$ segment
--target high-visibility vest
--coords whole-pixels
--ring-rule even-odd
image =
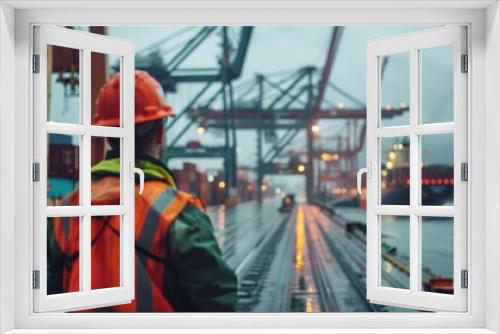
[[[154,179],[145,181],[143,194],[139,196],[136,186],[135,199],[135,279],[136,289],[135,298],[131,303],[111,307],[112,311],[127,312],[172,312],[174,309],[164,294],[164,275],[166,263],[167,247],[165,243],[166,235],[170,225],[179,215],[187,204],[191,204],[201,208],[201,203],[191,195],[174,189],[163,181]],[[92,217],[91,250],[91,289],[100,289],[120,286],[120,216],[111,216],[109,217]],[[56,243],[65,257],[63,272],[63,292],[72,292],[79,291],[79,218],[56,218],[54,222],[54,231]],[[92,181],[92,205],[118,205],[120,200],[120,179],[115,176],[107,176],[97,181]],[[69,196],[67,204],[76,206],[79,198],[78,189]]]

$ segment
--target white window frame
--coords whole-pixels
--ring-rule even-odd
[[[369,300],[375,303],[434,311],[466,311],[467,289],[461,286],[461,271],[467,269],[467,181],[461,179],[461,163],[467,163],[467,81],[468,73],[462,73],[462,55],[467,55],[466,39],[466,27],[456,26],[446,26],[371,41],[367,48],[367,162],[369,170],[367,176],[367,294]],[[421,273],[422,247],[421,216],[434,217],[453,217],[453,264],[454,292],[452,295],[422,291]],[[453,121],[449,122],[423,124],[420,120],[422,110],[421,106],[422,90],[420,50],[433,48],[448,45],[453,47],[452,57],[453,79]],[[422,136],[432,134],[453,134],[454,194],[454,206],[425,206],[421,204],[421,172]],[[388,215],[404,216],[409,218],[409,260],[410,282],[409,290],[382,286],[381,281],[382,264],[380,247],[381,241],[381,217]],[[381,119],[381,57],[406,53],[409,58],[409,69],[410,116],[408,125],[392,126],[383,126]],[[403,136],[410,139],[410,202],[406,205],[384,205],[381,200],[381,180],[380,167],[382,163],[381,140],[385,138],[394,138]]]
[[[39,58],[39,73],[33,73],[34,95],[34,141],[33,145],[34,161],[39,167],[39,180],[33,184],[34,216],[34,241],[33,266],[39,275],[38,282],[39,287],[34,290],[34,312],[61,311],[72,311],[102,306],[128,303],[134,299],[135,250],[134,225],[134,135],[134,71],[135,47],[130,41],[53,26],[35,26],[33,40],[34,52]],[[47,220],[54,217],[79,217],[79,267],[79,292],[47,295]],[[48,111],[47,94],[47,51],[49,45],[75,49],[79,54],[79,124],[59,123],[47,120]],[[61,134],[79,137],[79,174],[80,202],[78,206],[47,206],[48,169],[47,158],[47,138],[48,134]],[[120,286],[94,290],[91,289],[91,216],[120,216]],[[91,52],[118,56],[120,64],[120,127],[104,127],[91,124]],[[120,205],[91,205],[91,140],[93,136],[120,138]]]
[[[65,333],[112,333],[111,329],[128,329],[127,333],[143,333],[152,328],[163,329],[155,332],[171,332],[192,328],[191,332],[246,332],[343,333],[347,332],[372,333],[500,333],[500,244],[500,227],[497,223],[500,212],[500,177],[498,173],[500,145],[499,124],[500,96],[500,65],[500,21],[498,4],[494,1],[411,1],[299,1],[291,2],[273,1],[205,1],[185,0],[181,2],[137,1],[118,2],[112,1],[23,1],[11,0],[0,3],[0,271],[0,332],[37,333],[66,328]],[[405,314],[187,314],[114,315],[104,314],[35,314],[31,312],[31,255],[32,212],[27,209],[26,200],[32,192],[31,172],[32,136],[30,68],[31,62],[31,26],[38,24],[57,24],[73,25],[156,25],[173,24],[319,25],[381,24],[385,25],[448,24],[467,24],[470,28],[469,49],[471,53],[471,83],[469,93],[468,133],[472,135],[468,145],[470,169],[468,221],[472,221],[468,235],[468,255],[471,260],[467,313]]]

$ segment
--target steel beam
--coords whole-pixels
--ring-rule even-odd
[[[366,119],[366,108],[324,108],[314,113],[316,119]],[[307,108],[285,108],[267,109],[267,108],[261,111],[261,116],[263,120],[271,119],[289,119],[294,120],[302,118],[307,111]],[[211,120],[223,119],[224,117],[222,110],[208,107],[192,109],[188,112],[190,117],[200,117],[200,119]],[[256,109],[251,107],[240,107],[236,106],[233,111],[234,115],[237,120],[242,119],[256,119]],[[398,108],[394,107],[389,109],[382,109],[382,118],[391,118],[400,115],[410,109],[408,107]]]
[[[177,146],[173,147],[165,148],[163,156],[164,160],[167,161],[178,158],[227,158],[227,152],[224,146],[204,146],[197,148],[192,148],[184,146]]]

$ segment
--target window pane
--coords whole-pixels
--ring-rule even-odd
[[[421,60],[421,119],[421,123],[449,122],[453,121],[454,96],[453,65],[453,45],[447,45],[439,47],[420,50]]]
[[[410,144],[409,137],[392,137],[390,138],[381,138],[381,159],[380,157],[381,165],[381,205],[410,205],[410,171],[409,167],[410,149]]]
[[[80,290],[79,266],[80,232],[80,217],[60,217],[56,218],[47,218],[47,294],[50,295],[71,292],[76,292]]]
[[[405,289],[409,289],[409,257],[410,235],[410,218],[407,216],[380,216],[381,232],[381,286]]]
[[[120,244],[121,216],[93,216],[91,222],[91,238],[92,242],[91,253],[91,289],[98,289],[116,287],[120,286]]]
[[[92,176],[91,199],[92,205],[121,205],[121,138],[97,137],[92,137],[91,141],[92,153]]]
[[[422,157],[422,196],[421,201],[422,205],[453,205],[454,187],[454,171],[453,134],[440,134],[438,135],[427,135],[421,137]]]
[[[47,183],[47,206],[74,205],[80,205],[80,199],[78,194],[75,194],[70,197],[68,195],[79,185],[79,160],[80,136],[65,135],[59,134],[48,134],[48,151],[47,164],[48,168]]]
[[[100,94],[105,83],[112,77],[120,73],[120,58],[116,56],[93,52],[91,54],[91,88],[92,110],[92,115],[91,124],[94,125],[120,127],[121,122],[120,111],[121,100],[120,85],[120,80],[113,81],[111,86],[106,87],[106,93]],[[99,96],[102,99],[99,101]]]
[[[381,88],[380,97],[381,123],[381,127],[409,125],[409,112],[408,110],[410,94],[410,76],[409,53],[405,52],[384,57],[379,57],[379,61]]]
[[[422,217],[421,221],[422,241],[422,290],[440,293],[453,294],[453,271],[454,267],[453,244],[453,218],[449,217]]]
[[[81,122],[80,109],[80,97],[79,86],[80,73],[79,64],[80,50],[56,46],[47,45],[47,106],[48,110],[47,121],[65,123],[78,124]]]

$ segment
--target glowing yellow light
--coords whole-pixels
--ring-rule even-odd
[[[389,170],[391,170],[394,166],[392,161],[388,161],[386,164],[386,168]]]
[[[218,186],[220,189],[224,189],[226,187],[226,183],[223,181],[219,181]]]
[[[215,179],[214,175],[210,174],[208,174],[207,177],[207,181],[211,183],[211,181],[212,183]]]
[[[306,302],[306,307],[305,311],[306,313],[310,313],[314,311],[313,304],[313,298],[311,297],[307,297]]]
[[[200,135],[203,135],[204,134],[206,130],[203,126],[199,126],[196,131],[198,131],[196,132]]]
[[[300,270],[304,267],[304,262],[303,255],[305,243],[305,217],[302,206],[299,206],[296,217],[296,232],[295,255],[295,266],[296,270]]]
[[[391,151],[390,151],[388,155],[390,160],[394,160],[396,157],[396,156],[395,152]]]
[[[393,271],[393,265],[389,262],[385,262],[384,264],[384,268],[385,272],[390,273]]]
[[[383,175],[381,176],[385,176],[384,177],[388,175],[388,174],[387,170],[382,170],[381,174]]]
[[[330,161],[332,160],[332,156],[329,154],[325,152],[321,154],[321,159],[324,161]]]
[[[403,144],[401,143],[399,144],[398,145],[398,149],[401,150],[403,149]]]
[[[266,184],[262,184],[261,186],[261,190],[262,192],[266,192],[268,190],[268,186]]]
[[[315,124],[311,126],[311,129],[313,133],[319,133],[320,129],[319,125]]]
[[[300,163],[297,167],[298,172],[302,173],[304,172],[306,168],[305,165],[301,164]]]

